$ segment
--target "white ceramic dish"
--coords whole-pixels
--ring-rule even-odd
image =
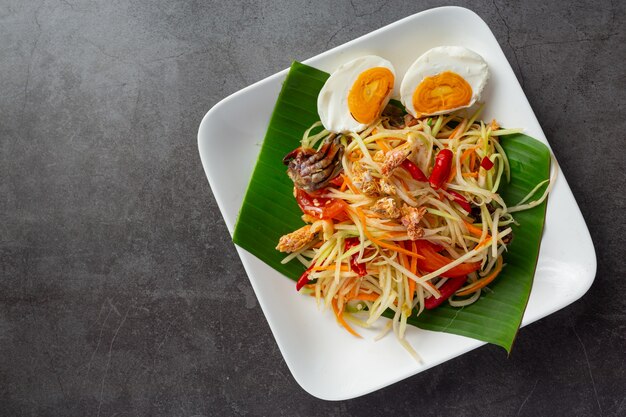
[[[416,363],[391,334],[376,343],[373,338],[377,331],[362,331],[364,339],[356,339],[337,325],[331,311],[319,312],[312,298],[296,294],[293,283],[246,251],[237,247],[240,257],[283,356],[296,381],[313,396],[328,400],[348,399],[368,393],[423,371],[484,344],[471,338],[410,328],[407,338],[423,358],[423,364]],[[511,68],[494,36],[484,21],[472,11],[457,7],[443,7],[418,13],[305,61],[309,65],[331,73],[338,65],[361,55],[374,54],[390,59],[400,77],[416,57],[428,49],[440,45],[461,45],[480,53],[490,66],[491,77],[483,97],[486,104],[484,119],[489,120],[493,117],[506,126],[525,127],[525,133],[549,144]],[[231,235],[277,97],[286,74],[284,70],[237,92],[214,106],[203,119],[198,132],[199,151],[209,183]],[[586,225],[565,178],[561,172],[549,200],[543,239],[531,296],[522,325],[527,325],[564,307],[581,297],[593,282],[596,269],[595,251]],[[242,113],[246,115],[246,123],[240,123]]]

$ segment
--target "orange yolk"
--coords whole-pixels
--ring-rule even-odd
[[[394,84],[394,75],[389,69],[382,67],[376,67],[367,70],[360,74],[350,90],[348,97],[348,107],[354,119],[360,123],[368,124],[374,121],[380,114],[382,110],[382,105],[387,96],[392,89]]]
[[[461,107],[466,106],[470,103],[472,96],[472,89],[465,79],[453,72],[447,71],[436,75],[425,78],[417,87],[413,95],[413,105],[417,114],[430,114],[445,110],[449,110]]]

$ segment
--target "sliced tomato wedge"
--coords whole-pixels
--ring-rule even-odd
[[[424,240],[416,240],[416,252],[422,255],[426,259],[417,259],[418,268],[428,273],[433,272],[454,261],[454,259],[445,256],[438,253],[438,246]],[[461,277],[478,270],[481,267],[479,262],[473,263],[463,263],[440,275],[443,277],[450,278]]]
[[[300,189],[296,189],[296,200],[303,213],[322,219],[333,219],[341,221],[345,220],[348,218],[345,212],[347,208],[347,204],[343,200],[339,199],[320,197],[310,194]]]

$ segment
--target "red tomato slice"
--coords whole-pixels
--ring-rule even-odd
[[[320,197],[311,195],[304,191],[296,188],[296,200],[303,213],[322,219],[334,219],[342,221],[347,219],[345,212],[347,205],[343,200],[339,199]]]

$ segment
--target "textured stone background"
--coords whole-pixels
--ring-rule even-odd
[[[489,1],[457,2],[475,10],[492,28],[521,82],[570,183],[590,229],[599,256],[596,283],[580,301],[522,330],[511,357],[489,345],[363,398],[337,403],[322,402],[308,395],[293,380],[279,352],[234,249],[201,167],[196,146],[196,131],[203,114],[220,99],[287,66],[294,59],[304,59],[421,10],[445,4],[439,1],[336,2],[230,2],[178,1],[0,0],[0,414],[8,416],[137,416],[282,415],[289,416],[370,414],[484,416],[625,416],[626,342],[625,182],[626,153],[625,3],[617,1]]]

